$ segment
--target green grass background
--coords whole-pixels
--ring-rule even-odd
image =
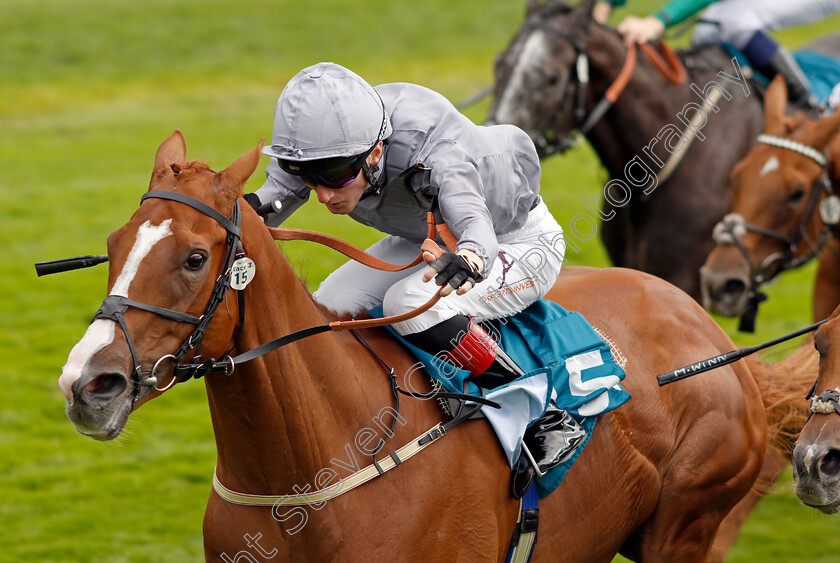
[[[125,434],[113,443],[98,443],[78,435],[64,416],[64,400],[57,385],[60,368],[103,298],[107,274],[105,266],[37,279],[32,264],[37,261],[105,251],[105,237],[129,218],[146,188],[156,147],[176,127],[186,134],[190,155],[221,169],[270,134],[275,101],[286,81],[307,64],[329,59],[354,69],[371,82],[410,81],[436,89],[456,103],[491,83],[493,59],[520,24],[525,2],[482,0],[391,2],[353,2],[345,0],[228,2],[217,0],[0,0],[0,247],[5,251],[0,269],[0,561],[192,561],[202,559],[201,519],[209,492],[215,453],[204,388],[200,383],[181,386],[133,414]],[[835,561],[840,559],[840,521],[801,507],[786,483],[758,507],[731,554],[731,561]],[[543,195],[563,226],[583,208],[580,197],[599,193],[607,177],[586,146],[544,163]],[[771,300],[763,306],[756,336],[739,335],[732,320],[718,319],[739,345],[756,343],[808,324],[814,264],[785,277],[770,289]],[[381,236],[343,217],[334,217],[312,202],[293,217],[290,225],[331,232],[363,247]],[[313,287],[343,260],[338,255],[305,243],[286,243],[285,252]],[[791,48],[840,26],[840,17],[777,34]],[[608,265],[597,238],[569,257],[571,264]],[[658,3],[647,0],[630,3],[634,13],[649,13]],[[466,110],[471,119],[483,120],[487,101]],[[249,192],[262,185],[261,169],[248,183]],[[622,8],[613,19],[631,12]]]

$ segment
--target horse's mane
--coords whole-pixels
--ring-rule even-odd
[[[555,16],[571,12],[574,8],[569,4],[562,1],[549,1],[545,2],[536,13],[541,18],[550,18]]]
[[[813,345],[813,340],[810,336],[791,354],[783,360],[775,363],[763,363],[759,358],[749,357],[750,368],[757,374],[756,379],[764,402],[768,425],[768,434],[772,446],[789,459],[793,445],[808,418],[809,404],[805,398],[818,373],[819,356]]]

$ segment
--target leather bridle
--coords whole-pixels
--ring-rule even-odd
[[[568,102],[569,96],[574,96],[574,114],[577,126],[580,127],[586,119],[585,97],[587,86],[589,82],[589,61],[584,40],[574,36],[543,21],[535,20],[525,21],[525,26],[528,30],[521,42],[512,67],[514,69],[519,62],[523,53],[522,47],[533,32],[538,30],[543,31],[563,39],[569,43],[575,51],[574,80],[570,73],[563,96],[558,106],[564,109]],[[560,113],[555,111],[551,115],[549,122],[535,143],[540,156],[544,157],[557,153],[563,153],[573,147],[577,140],[578,134],[568,134],[557,138],[556,127]],[[495,115],[491,115],[487,121],[496,122]],[[503,93],[510,85],[506,82],[502,89]]]
[[[815,161],[821,168],[820,174],[812,185],[804,211],[794,227],[787,233],[747,223],[741,215],[733,213],[726,216],[714,227],[713,236],[716,243],[721,245],[734,244],[748,265],[749,271],[748,306],[741,318],[741,331],[752,332],[758,305],[768,297],[759,290],[761,285],[771,282],[783,272],[800,267],[818,255],[822,249],[835,233],[837,219],[827,210],[829,205],[840,206],[840,199],[834,194],[828,173],[826,156],[811,147],[791,140],[764,134],[759,136],[758,142],[794,151]],[[769,255],[756,267],[739,237],[749,231],[781,242],[782,250]],[[807,235],[808,226],[818,218],[818,209],[824,225],[816,241],[811,241]],[[804,240],[810,251],[802,256],[796,256],[797,249]],[[824,206],[820,203],[827,200],[831,203]]]
[[[556,126],[561,114],[557,111],[552,112],[549,122],[535,143],[541,158],[557,153],[563,153],[573,147],[579,138],[588,134],[617,100],[627,85],[634,71],[637,59],[637,44],[631,44],[628,48],[623,66],[594,108],[588,113],[586,109],[586,92],[590,82],[588,58],[586,41],[540,20],[529,20],[524,23],[528,31],[521,43],[523,45],[530,34],[537,30],[546,32],[569,43],[575,52],[574,78],[571,72],[565,91],[558,107],[562,108],[566,106],[569,96],[574,96],[574,114],[576,130],[560,137],[556,135]],[[661,42],[660,47],[665,54],[664,61],[651,44],[642,44],[638,46],[670,83],[680,83],[686,81],[686,72],[676,55]],[[513,67],[520,60],[523,50],[520,46]],[[491,115],[487,121],[496,122],[495,115]],[[506,83],[502,89],[503,93],[510,84]],[[540,17],[549,17],[555,14],[545,14]]]
[[[213,358],[203,359],[199,353],[207,329],[218,307],[231,287],[232,274],[239,260],[246,260],[241,240],[241,215],[239,201],[235,202],[231,218],[226,217],[208,205],[192,197],[177,192],[151,191],[142,196],[141,203],[147,199],[156,198],[174,201],[190,206],[215,220],[227,231],[227,253],[203,314],[198,317],[186,313],[135,301],[123,296],[112,295],[105,298],[94,319],[105,319],[117,322],[123,330],[132,357],[134,386],[132,401],[134,405],[138,399],[140,386],[150,386],[162,393],[175,384],[212,373],[232,374],[236,365],[247,362],[293,342],[328,331],[344,331],[389,325],[407,320],[425,312],[441,298],[439,291],[424,304],[408,312],[383,318],[340,321],[305,328],[277,338],[233,357],[226,352],[221,362]],[[144,375],[123,314],[130,307],[150,312],[173,321],[195,325],[195,329],[174,353],[161,356],[156,362],[148,377]],[[326,245],[370,267],[387,271],[401,271],[421,263],[423,251],[439,256],[444,251],[433,241],[438,235],[453,249],[456,241],[444,224],[437,224],[433,211],[427,214],[428,233],[420,255],[409,264],[395,265],[383,262],[359,249],[328,235],[294,229],[269,229],[275,240],[307,240]],[[39,275],[92,266],[108,258],[87,256],[39,264]],[[497,403],[480,397],[437,390],[436,397],[466,400],[498,408]],[[164,360],[171,360],[174,364],[172,380],[165,387],[158,387],[157,369]],[[239,334],[244,322],[244,290],[238,290],[239,316]],[[190,362],[181,363],[191,349],[195,351]],[[395,391],[411,396],[422,396],[394,387]],[[391,369],[392,385],[397,381]]]
[[[235,202],[231,218],[226,217],[208,205],[192,197],[177,192],[161,191],[149,191],[142,196],[141,203],[152,198],[171,200],[191,207],[212,218],[227,231],[227,254],[223,262],[210,297],[202,315],[198,317],[182,312],[138,302],[120,295],[108,295],[93,318],[116,321],[123,330],[131,355],[133,367],[132,376],[136,383],[132,398],[136,402],[140,386],[150,386],[160,392],[166,391],[176,382],[204,375],[200,369],[219,364],[213,359],[202,361],[200,353],[205,333],[219,305],[224,299],[230,287],[231,278],[234,262],[245,257],[241,241],[241,216],[239,202]],[[151,312],[167,319],[196,326],[193,331],[174,353],[165,355],[156,361],[148,377],[143,377],[142,370],[130,332],[123,316],[129,307]],[[159,380],[156,372],[161,363],[168,359],[175,364],[172,381],[164,387],[158,387]],[[239,291],[239,309],[240,327],[244,317],[244,292]],[[228,355],[222,365],[226,366],[225,372],[231,374],[235,365]],[[180,363],[191,350],[195,350],[191,363],[185,364]]]

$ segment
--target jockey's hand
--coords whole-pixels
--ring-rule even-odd
[[[612,7],[610,3],[606,2],[597,2],[593,9],[593,18],[596,22],[604,24],[608,19],[612,11]]]
[[[629,45],[633,43],[645,43],[658,40],[663,36],[665,29],[663,22],[654,16],[649,16],[645,18],[639,18],[632,16],[627,16],[616,28],[619,33],[624,38],[625,44]]]
[[[444,286],[440,295],[444,297],[450,294],[453,290],[457,290],[457,295],[463,295],[483,279],[480,273],[483,268],[483,262],[476,254],[469,250],[463,249],[457,253],[446,252],[436,260],[431,252],[424,252],[423,257],[431,266],[424,274],[422,280],[426,283],[434,278],[437,285]]]

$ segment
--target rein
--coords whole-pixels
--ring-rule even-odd
[[[378,327],[397,323],[416,317],[431,308],[441,298],[439,290],[431,299],[421,306],[402,314],[375,319],[336,321],[321,325],[306,328],[275,339],[234,357],[228,356],[222,363],[212,359],[197,363],[176,365],[175,375],[182,378],[181,382],[216,372],[232,373],[236,365],[246,362],[301,339],[328,331],[340,331]],[[335,250],[362,264],[385,271],[402,271],[423,262],[423,252],[427,251],[438,257],[444,252],[433,240],[439,234],[450,249],[454,249],[457,241],[445,224],[440,225],[436,224],[434,213],[427,213],[428,235],[421,247],[421,252],[410,264],[396,265],[385,262],[342,240],[327,234],[298,229],[268,228],[274,239],[282,241],[301,240],[319,243]]]
[[[734,244],[748,264],[750,284],[748,291],[748,307],[741,317],[739,331],[753,333],[758,305],[768,298],[765,293],[759,291],[760,286],[773,280],[784,271],[798,268],[817,256],[832,236],[836,236],[835,228],[840,220],[840,198],[834,194],[828,173],[826,157],[816,149],[789,139],[763,134],[758,137],[758,143],[788,149],[814,160],[821,168],[820,176],[813,183],[805,209],[794,228],[788,234],[765,228],[746,222],[741,215],[732,213],[724,217],[713,229],[713,239],[718,245]],[[770,255],[756,268],[740,239],[747,231],[778,240],[783,246],[782,251]],[[809,240],[806,232],[808,225],[818,218],[822,220],[823,226],[816,242]],[[809,253],[796,257],[796,249],[804,241],[809,248]]]

